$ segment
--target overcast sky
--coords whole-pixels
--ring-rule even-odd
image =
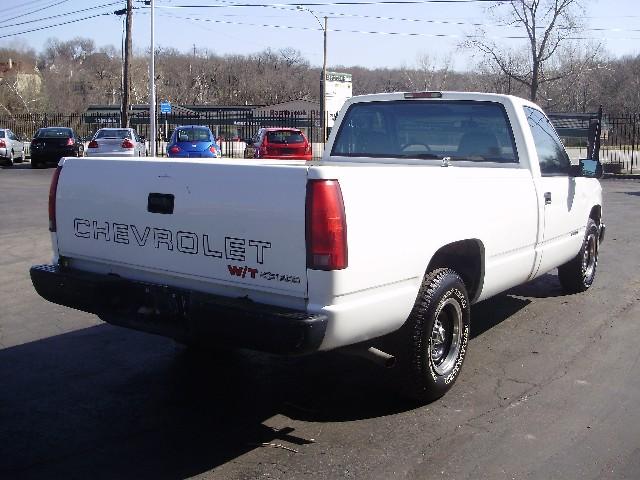
[[[324,3],[328,5],[307,6],[320,20],[328,15],[328,65],[379,67],[414,66],[419,56],[426,54],[440,60],[450,57],[456,70],[472,69],[473,60],[468,53],[457,48],[467,35],[476,34],[477,24],[482,24],[488,36],[509,46],[524,45],[524,40],[504,38],[524,34],[521,30],[499,25],[486,9],[487,4],[465,0],[454,3],[426,3],[406,5],[329,5],[341,0],[304,0],[308,3]],[[319,24],[310,11],[298,9],[293,5],[283,6],[284,0],[269,0],[270,7],[229,7],[243,0],[156,0],[156,46],[174,47],[182,51],[207,50],[220,54],[252,53],[268,48],[276,49],[290,47],[296,48],[314,65],[322,65],[323,35]],[[22,44],[41,50],[47,39],[52,37],[67,40],[77,36],[92,38],[98,46],[113,45],[120,49],[122,32],[122,18],[109,13],[125,6],[125,1],[101,0],[2,0],[0,23],[0,46]],[[604,44],[608,52],[615,56],[640,53],[640,0],[584,0],[586,29],[582,35],[594,43]],[[134,49],[141,52],[148,48],[150,35],[150,16],[142,1],[134,0],[135,8],[133,30]],[[178,8],[182,5],[219,5],[225,8]],[[245,0],[244,4],[261,4],[261,0]],[[38,31],[25,31],[50,26]]]

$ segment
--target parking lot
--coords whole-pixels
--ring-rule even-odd
[[[359,358],[333,353],[297,358],[282,358],[248,352],[196,355],[176,345],[173,341],[104,324],[91,315],[47,303],[34,292],[27,272],[31,265],[50,261],[47,204],[49,182],[53,169],[31,170],[27,164],[0,171],[0,478],[173,478],[254,479],[258,478],[451,479],[640,479],[640,184],[640,180],[603,180],[607,237],[602,247],[595,286],[585,294],[563,296],[555,272],[472,307],[471,347],[458,382],[444,398],[425,406],[416,406],[399,399],[391,388],[390,372]]]

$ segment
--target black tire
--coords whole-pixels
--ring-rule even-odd
[[[589,218],[587,225],[584,239],[579,253],[571,260],[558,268],[558,274],[561,285],[565,293],[571,294],[583,292],[590,288],[595,278],[598,260],[599,242],[599,230],[597,225],[593,219]]]
[[[401,334],[404,343],[399,356],[399,364],[403,393],[413,399],[422,402],[428,402],[441,397],[451,388],[458,376],[465,358],[470,334],[470,304],[465,286],[459,275],[453,269],[441,268],[429,272],[424,279],[415,304]]]
[[[43,165],[40,161],[32,159],[34,158],[32,156],[31,161],[31,168],[33,169],[37,169],[42,168],[42,164]]]

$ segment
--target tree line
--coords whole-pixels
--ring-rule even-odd
[[[203,50],[185,53],[169,48],[159,48],[156,54],[156,84],[158,99],[185,105],[268,105],[294,100],[319,100],[321,69],[313,66],[295,49],[266,50],[248,55],[221,55]],[[78,38],[68,41],[50,40],[41,52],[25,49],[0,48],[0,63],[12,59],[13,68],[5,73],[0,83],[0,110],[6,113],[53,112],[82,112],[91,104],[120,105],[122,61],[120,52],[113,47],[97,47],[91,39]],[[554,81],[540,86],[536,102],[552,111],[595,111],[601,103],[609,113],[640,113],[640,55],[613,59],[602,54],[573,52],[560,57],[546,73],[571,72]],[[528,98],[531,87],[516,81],[490,61],[480,61],[473,70],[463,72],[451,70],[449,59],[422,55],[411,67],[370,69],[363,67],[335,66],[330,69],[353,74],[353,95],[382,92],[432,90],[485,91],[511,94]],[[135,55],[132,60],[132,76],[131,93],[132,102],[142,104],[148,102],[148,59],[146,55]],[[40,82],[27,82],[28,75],[37,72]]]

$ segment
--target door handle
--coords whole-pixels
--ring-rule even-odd
[[[545,205],[551,204],[552,203],[551,192],[545,192],[544,195]]]

